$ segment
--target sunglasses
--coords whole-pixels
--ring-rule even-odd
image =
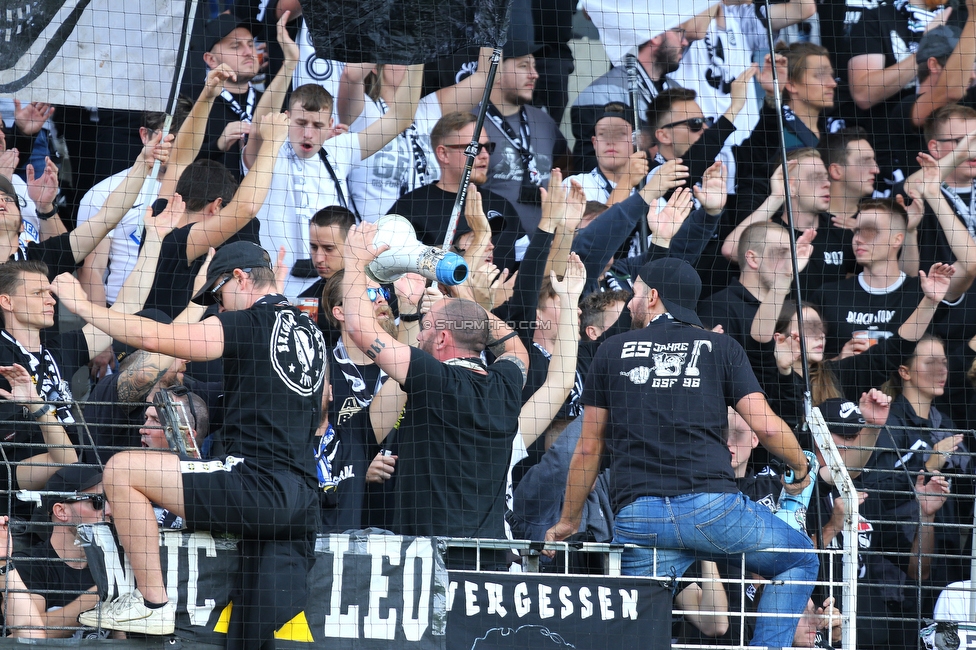
[[[217,305],[222,307],[222,295],[219,290],[225,285],[234,277],[232,273],[223,276],[213,287],[210,292]],[[240,269],[245,273],[250,273],[252,269],[247,267],[246,269]]]
[[[64,503],[76,503],[85,501],[89,501],[93,509],[97,511],[103,510],[105,502],[105,497],[101,494],[80,494],[76,496],[65,500]]]
[[[702,131],[708,121],[704,118],[691,118],[674,122],[664,125],[659,128],[671,128],[682,125],[687,126],[690,131],[694,133]]]
[[[367,296],[371,302],[375,302],[381,295],[385,301],[389,302],[391,294],[388,288],[384,287],[378,288],[367,288]]]
[[[479,142],[477,151],[475,155],[480,155],[482,151],[488,150],[487,151],[490,156],[495,152],[496,143],[491,141],[487,142]],[[445,147],[457,150],[465,150],[470,145],[464,144],[446,144]]]

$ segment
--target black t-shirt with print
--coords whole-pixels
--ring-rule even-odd
[[[738,491],[732,472],[730,454],[723,438],[728,422],[727,407],[735,405],[743,396],[762,392],[741,346],[730,337],[689,326],[661,315],[644,328],[610,338],[598,350],[585,381],[582,404],[608,410],[608,424],[604,436],[611,458],[611,499],[615,512],[642,496],[675,496],[694,493],[734,493]]]
[[[853,253],[853,235],[852,231],[832,225],[830,213],[821,213],[818,218],[817,233],[813,243],[813,252],[807,266],[801,273],[801,289],[805,295],[824,284],[842,280],[855,271],[856,265]],[[775,220],[785,225],[781,215]],[[796,230],[797,239],[802,235],[802,231]]]
[[[205,255],[191,261],[187,259],[187,242],[191,228],[204,226],[198,222],[174,230],[164,237],[161,248],[154,281],[144,305],[145,309],[156,308],[174,318],[185,309],[193,294],[193,281],[203,264]],[[238,241],[249,241],[260,245],[260,222],[256,219],[252,219],[243,227],[226,241],[224,245]]]
[[[380,448],[374,437],[369,417],[368,404],[364,406],[360,400],[364,397],[370,400],[380,388],[380,369],[376,364],[362,365],[338,362],[332,352],[327,366],[333,396],[328,408],[329,421],[336,432],[334,443],[329,451],[333,484],[324,488],[323,516],[324,532],[330,533],[362,528],[366,489],[365,477],[370,462]],[[357,390],[361,392],[359,400],[356,394]]]
[[[397,435],[398,451],[394,532],[409,535],[437,535],[503,539],[506,479],[518,426],[522,374],[514,363],[502,359],[488,366],[488,375],[480,374],[466,367],[440,362],[418,348],[411,348],[410,366],[403,387],[408,396],[406,408]]]
[[[282,295],[268,295],[246,310],[224,312],[217,315],[224,330],[223,368],[225,392],[224,428],[214,435],[214,447],[224,454],[242,457],[265,471],[288,471],[306,478],[310,486],[317,486],[313,452],[314,434],[319,423],[326,354],[325,342],[319,330],[305,314],[289,306]]]
[[[827,329],[826,355],[830,358],[839,354],[843,345],[852,339],[854,331],[867,330],[876,332],[871,338],[888,338],[894,335],[898,329],[916,309],[924,295],[921,289],[919,279],[903,275],[892,285],[884,289],[873,289],[864,285],[860,274],[836,283],[826,284],[810,296],[811,300],[820,307],[822,316]]]

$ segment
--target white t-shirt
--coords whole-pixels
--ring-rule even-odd
[[[259,211],[261,245],[276,259],[279,248],[284,246],[286,250],[285,263],[291,268],[296,260],[309,258],[309,220],[319,209],[333,205],[341,205],[337,187],[325,164],[318,155],[302,160],[295,155],[290,143],[285,142],[276,161],[271,186],[264,204]],[[349,133],[337,136],[327,141],[323,147],[340,182],[344,181],[353,165],[361,161],[358,135]],[[292,300],[314,283],[318,278],[298,278],[290,275],[286,282],[285,295]]]
[[[313,83],[321,86],[330,93],[335,101],[338,95],[339,80],[345,65],[341,62],[327,59],[322,59],[316,56],[314,47],[311,42],[306,22],[302,19],[296,42],[299,48],[299,63],[293,75],[293,89],[305,84]],[[338,123],[338,117],[334,101],[333,105],[333,117]]]
[[[949,584],[940,594],[934,608],[934,620],[941,621],[969,622],[969,616],[971,592],[971,582],[967,580]]]
[[[403,132],[379,151],[354,167],[348,178],[348,184],[355,209],[364,221],[374,222],[384,215],[402,195],[439,180],[439,167],[430,143],[430,133],[442,115],[437,93],[431,93],[420,100],[412,127]],[[351,125],[350,132],[358,133],[372,124],[385,113],[385,103],[366,101],[362,115]],[[423,160],[419,162],[414,150],[415,145],[423,152]]]
[[[768,49],[765,28],[756,15],[756,8],[752,3],[745,5],[724,5],[725,30],[719,29],[715,20],[711,21],[705,38],[692,43],[683,55],[679,69],[671,75],[678,85],[696,91],[698,104],[706,117],[717,119],[731,107],[730,83],[751,65],[754,52]],[[747,101],[734,121],[736,130],[728,139],[719,157],[727,167],[730,192],[734,192],[735,162],[731,148],[744,142],[751,134],[759,120],[760,100],[758,83],[748,83]]]
[[[606,204],[609,198],[616,185],[599,172],[596,167],[588,173],[574,175],[565,179],[563,183],[567,188],[570,186],[570,181],[575,180],[581,185],[587,201],[596,201]]]
[[[18,196],[25,204],[21,209],[23,229],[20,235],[20,240],[25,244],[33,242],[40,242],[40,236],[39,229],[40,221],[36,215],[36,205],[28,195],[27,183],[20,176],[13,174],[11,181],[14,188]]]
[[[138,258],[142,234],[141,230],[142,220],[145,211],[157,198],[160,186],[158,179],[151,182],[146,181],[132,207],[108,236],[111,241],[108,270],[104,279],[107,304],[114,303],[123,283],[134,267]],[[102,207],[111,193],[123,182],[130,170],[126,169],[102,180],[90,189],[82,199],[78,210],[77,221],[79,225],[93,217]]]

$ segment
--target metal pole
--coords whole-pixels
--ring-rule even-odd
[[[442,247],[443,250],[449,250],[452,245],[458,222],[466,199],[471,171],[480,146],[480,136],[483,126],[497,69],[501,59],[501,46],[496,46],[493,51],[485,87],[476,121],[472,140],[465,150],[465,163],[459,187]]]
[[[626,54],[625,60],[628,82],[628,87],[633,114],[633,142],[635,149],[640,146],[641,119],[638,104],[640,97],[638,82],[637,60],[634,54]],[[640,220],[639,229],[640,234],[639,251],[642,255],[647,252],[649,231],[646,218]]]

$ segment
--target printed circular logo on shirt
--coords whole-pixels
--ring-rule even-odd
[[[310,396],[321,385],[325,363],[325,343],[321,334],[306,316],[297,317],[293,312],[283,310],[278,312],[272,332],[271,359],[274,369],[283,382],[293,391],[303,396]]]
[[[323,81],[331,78],[333,71],[333,65],[331,60],[312,56],[307,60],[305,66],[308,76],[317,81]]]

